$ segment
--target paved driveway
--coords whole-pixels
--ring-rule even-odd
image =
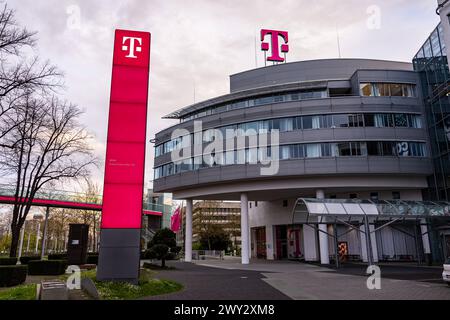
[[[314,265],[287,261],[270,261],[254,260],[248,265],[242,265],[236,260],[215,261],[197,262],[198,264],[213,267],[226,268],[226,270],[233,270],[260,271],[264,281],[293,299],[342,299],[375,300],[381,299],[394,300],[414,299],[423,300],[435,299],[450,300],[450,288],[439,280],[440,268],[421,268],[405,266],[381,266],[381,290],[368,290],[366,283],[365,266],[353,266],[341,269],[339,271]]]
[[[198,265],[190,263],[168,261],[167,265],[175,266],[176,270],[162,271],[158,271],[157,278],[172,279],[184,285],[184,290],[175,293],[145,298],[151,300],[174,300],[178,299],[183,300],[287,300],[291,298],[261,279],[265,277],[260,272],[247,270],[229,270]]]

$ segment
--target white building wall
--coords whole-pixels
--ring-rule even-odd
[[[276,243],[275,226],[280,225],[291,225],[293,221],[292,211],[296,199],[292,198],[288,200],[288,207],[283,207],[283,200],[271,201],[258,201],[255,207],[255,201],[250,201],[249,212],[249,222],[250,228],[261,227],[265,227],[266,233],[266,247],[267,259],[271,260],[275,259],[276,251]],[[383,254],[386,255],[402,254],[415,256],[415,246],[414,239],[404,234],[389,227],[387,227],[371,234],[374,261],[381,259]],[[300,247],[306,261],[318,261],[319,257],[318,252],[318,237],[317,232],[314,228],[307,226],[302,226],[300,233]],[[360,255],[364,261],[367,261],[367,257],[365,245],[365,237],[363,233],[353,230],[343,236],[339,237],[339,241],[344,241],[348,242],[349,255]],[[422,194],[420,190],[394,190],[393,191],[399,191],[401,200],[422,200]],[[330,193],[326,192],[325,197],[327,198],[332,194],[339,198],[348,199],[350,193],[356,193],[359,199],[370,199],[370,191],[362,191],[362,192]],[[392,191],[379,191],[378,192],[379,199],[392,199]],[[329,243],[330,255],[335,253],[335,245],[333,237],[329,237]],[[252,231],[252,256],[256,256],[256,247],[255,238]],[[347,226],[338,225],[338,234],[342,234],[349,229]],[[288,253],[294,249],[288,247]],[[332,227],[328,229],[332,232]],[[374,228],[372,225],[372,232]],[[409,230],[410,233],[414,231]]]
[[[263,201],[258,201],[258,205],[256,207],[254,201],[250,201],[251,205],[249,209],[249,222],[250,228],[261,227],[266,227],[266,251],[268,260],[273,260],[275,257],[275,233],[274,226],[279,225],[287,225],[292,224],[292,211],[295,199],[288,199],[288,207],[283,207],[283,200],[269,202]],[[256,244],[252,246],[256,248]]]

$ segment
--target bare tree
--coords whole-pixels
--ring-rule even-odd
[[[1,139],[14,129],[19,123],[16,121],[11,121],[10,117],[16,103],[30,92],[36,92],[47,93],[54,90],[62,85],[62,74],[57,69],[48,62],[41,64],[38,58],[34,56],[30,61],[20,56],[24,48],[28,47],[33,48],[36,42],[36,32],[30,32],[25,28],[20,27],[15,20],[14,16],[15,12],[7,7],[6,3],[0,10],[0,147],[5,148],[13,148],[14,146],[5,144]]]
[[[12,239],[11,243],[10,256],[16,256],[20,231],[29,212],[33,201],[39,191],[46,185],[52,187],[55,183],[88,176],[90,166],[96,163],[89,146],[89,136],[85,129],[76,121],[81,113],[77,106],[61,101],[54,97],[41,96],[35,97],[27,95],[14,108],[14,116],[10,119],[16,119],[18,125],[3,139],[13,148],[4,150],[2,162],[2,169],[6,177],[10,177],[15,186],[13,214],[11,225]]]
[[[89,231],[91,235],[91,242],[90,244],[93,251],[97,251],[97,245],[98,239],[97,234],[99,227],[98,228],[101,218],[101,212],[97,211],[89,210],[77,210],[77,214],[80,214],[82,223],[89,225]],[[100,186],[92,181],[88,178],[86,178],[84,188],[83,186],[83,191],[78,198],[78,201],[85,203],[96,204],[101,204],[101,190]]]

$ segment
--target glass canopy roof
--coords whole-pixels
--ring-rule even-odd
[[[294,213],[305,213],[309,216],[356,216],[401,217],[421,218],[432,217],[446,217],[450,218],[450,202],[438,201],[418,201],[396,200],[376,200],[378,201],[355,199],[328,199],[306,198],[299,198],[296,202],[294,209]]]

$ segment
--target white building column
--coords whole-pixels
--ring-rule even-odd
[[[328,242],[327,225],[328,224],[324,223],[318,225],[319,233],[319,238],[320,258],[321,264],[329,264],[329,246]],[[324,199],[325,197],[324,191],[323,189],[320,189],[316,190],[316,198],[319,199]],[[322,221],[326,222],[326,219],[322,217]]]
[[[242,193],[241,196],[241,263],[244,264],[249,264],[249,228],[248,205],[248,197],[246,193]]]
[[[187,199],[186,202],[186,209],[185,230],[185,261],[187,262],[191,262],[192,260],[192,220],[193,204],[193,200],[191,199]]]
[[[366,232],[365,226],[364,224],[360,226],[361,233],[360,231],[361,246],[361,253],[362,261],[364,262],[368,262],[368,254],[367,243],[366,239],[367,239],[365,232]],[[373,224],[369,224],[370,237],[372,253],[372,262],[375,262],[374,263],[378,262],[378,253],[377,248],[376,235],[374,231],[375,230],[375,226]]]
[[[427,220],[423,219],[420,221],[421,225],[420,224],[421,235],[422,241],[424,254],[427,255],[431,254],[430,241],[429,242],[428,226],[426,225],[426,221]]]
[[[305,261],[316,261],[318,260],[317,249],[317,236],[316,231],[312,226],[303,224],[303,228],[302,233],[303,233],[303,237],[304,255]]]
[[[267,260],[274,260],[274,230],[273,232],[274,228],[273,225],[267,225],[265,226],[266,244],[266,256]]]
[[[375,229],[375,225],[371,224],[369,226],[371,243],[373,262],[376,263],[379,261],[378,258],[378,254],[376,236]]]

